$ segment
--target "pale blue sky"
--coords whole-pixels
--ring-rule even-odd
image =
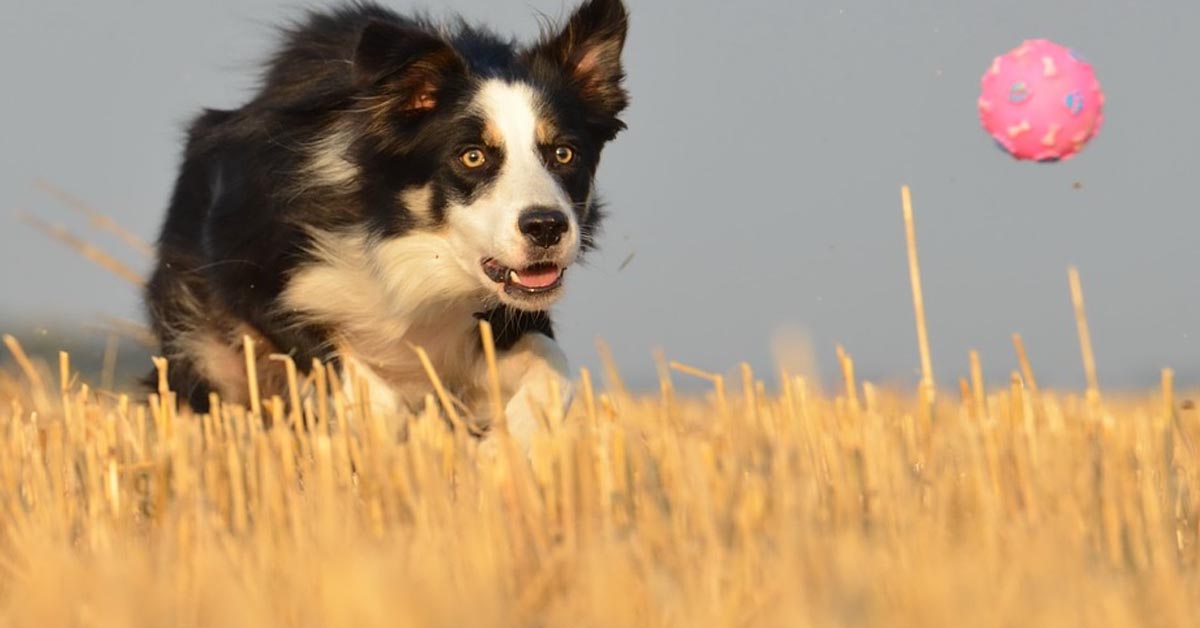
[[[833,344],[843,343],[867,376],[913,382],[917,361],[898,197],[902,182],[914,186],[935,367],[944,382],[966,370],[967,349],[980,348],[993,379],[1015,367],[1008,335],[1023,332],[1040,375],[1049,383],[1075,387],[1083,382],[1066,284],[1067,264],[1078,264],[1083,274],[1102,384],[1147,384],[1165,364],[1175,366],[1186,383],[1200,379],[1200,224],[1197,187],[1200,93],[1193,63],[1200,58],[1200,4],[1193,0],[964,2],[949,0],[847,2],[628,0],[634,19],[626,57],[633,102],[628,131],[607,151],[600,178],[613,216],[590,267],[570,274],[570,295],[557,314],[563,342],[576,365],[595,363],[593,337],[607,337],[631,378],[650,374],[652,347],[703,368],[722,369],[744,359],[769,369],[771,336],[781,327],[805,328],[813,336],[826,380],[834,378]],[[149,240],[156,231],[176,168],[182,124],[202,106],[235,107],[250,93],[256,63],[273,42],[269,24],[291,16],[302,3],[267,0],[48,2],[3,0],[0,17],[0,317],[63,316],[84,320],[107,314],[138,316],[137,292],[14,221],[9,210],[24,209],[84,231],[81,224],[32,185],[43,176],[97,205]],[[1047,37],[1080,50],[1094,63],[1107,94],[1106,127],[1081,157],[1058,165],[1017,164],[998,152],[978,127],[975,106],[979,76],[994,56],[1030,37]],[[561,0],[397,0],[389,5],[462,13],[520,37],[536,33],[536,11],[559,17],[572,5]],[[144,269],[148,264],[122,250],[122,258]],[[96,241],[117,252],[120,244],[100,235]]]

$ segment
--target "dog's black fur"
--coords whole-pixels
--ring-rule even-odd
[[[236,400],[241,392],[211,375],[217,367],[196,347],[216,343],[230,348],[224,359],[236,357],[244,334],[263,344],[258,353],[290,353],[303,370],[316,358],[337,363],[338,323],[290,308],[281,298],[298,270],[320,262],[313,254],[314,234],[366,233],[365,247],[422,230],[433,232],[447,228],[447,212],[454,203],[468,204],[488,188],[504,160],[502,155],[476,172],[453,166],[458,149],[478,143],[485,123],[466,108],[480,84],[490,79],[518,81],[536,88],[547,120],[576,151],[573,165],[552,170],[574,206],[584,250],[588,248],[602,215],[592,199],[592,184],[602,147],[625,127],[618,117],[627,104],[619,55],[625,38],[627,17],[621,0],[588,0],[561,30],[549,31],[539,43],[525,48],[459,20],[448,29],[365,2],[311,15],[286,32],[283,44],[271,61],[257,96],[237,110],[203,112],[190,126],[182,165],[159,240],[158,264],[146,291],[147,308],[163,354],[170,358],[169,385],[196,411],[206,411],[210,391]],[[477,316],[493,323],[501,351],[531,331],[551,335],[551,318],[544,308],[520,309],[487,298],[479,300]],[[345,162],[327,163],[314,158],[318,148],[331,141],[345,142]],[[422,187],[433,192],[420,217],[402,199],[402,191]]]

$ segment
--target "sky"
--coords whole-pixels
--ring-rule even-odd
[[[555,312],[560,339],[575,366],[596,366],[595,338],[606,338],[628,380],[652,382],[654,350],[701,368],[722,372],[745,360],[762,373],[774,370],[782,338],[809,337],[818,373],[828,385],[836,376],[835,345],[844,345],[864,377],[906,385],[915,383],[919,366],[899,199],[900,185],[912,185],[935,373],[944,386],[968,371],[968,350],[980,350],[988,378],[1001,383],[1016,366],[1009,335],[1023,333],[1041,384],[1077,388],[1084,382],[1066,277],[1069,264],[1080,268],[1102,386],[1148,386],[1170,365],[1186,386],[1200,379],[1200,222],[1196,177],[1200,172],[1200,83],[1192,78],[1200,51],[1200,4],[1193,0],[817,1],[627,0],[633,17],[625,58],[632,101],[627,130],[606,152],[598,179],[611,212],[597,255],[570,274],[568,296]],[[34,185],[40,177],[81,197],[148,241],[156,235],[179,159],[183,125],[202,107],[236,107],[252,94],[257,66],[275,42],[273,26],[320,2],[265,0],[108,0],[104,2],[5,0],[0,4],[0,321],[20,335],[34,329],[29,321],[56,320],[82,328],[107,316],[141,317],[138,291],[15,220],[20,209],[79,233],[142,272],[149,261],[92,228]],[[1047,37],[1080,51],[1093,63],[1107,96],[1104,128],[1080,157],[1053,165],[1020,163],[999,152],[979,126],[976,108],[980,76],[993,57],[1033,37]],[[389,7],[462,15],[523,39],[537,34],[537,14],[563,17],[575,3],[561,0],[392,0]]]

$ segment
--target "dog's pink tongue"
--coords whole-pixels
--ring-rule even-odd
[[[559,278],[560,271],[557,267],[549,266],[532,269],[517,272],[518,279],[517,283],[530,288],[545,288],[554,284]]]

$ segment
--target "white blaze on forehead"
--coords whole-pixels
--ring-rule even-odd
[[[530,150],[535,148],[536,131],[538,119],[536,94],[529,85],[493,79],[485,82],[476,96],[475,105],[488,123],[498,131],[507,148]]]
[[[535,205],[564,206],[568,201],[562,188],[548,170],[542,158],[538,144],[538,94],[529,84],[492,79],[483,84],[473,104],[502,145],[504,160],[494,191],[496,201],[519,203],[526,207]]]

